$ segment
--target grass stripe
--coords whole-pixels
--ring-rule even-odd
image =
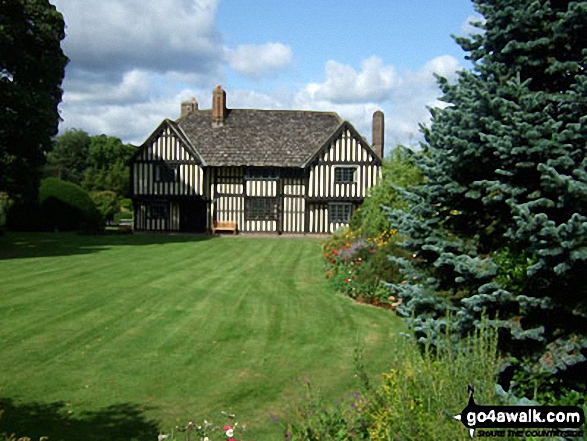
[[[284,415],[299,390],[294,380],[306,375],[323,388],[326,397],[340,397],[353,387],[352,353],[358,341],[364,346],[365,362],[374,373],[385,370],[392,338],[402,325],[387,311],[356,304],[330,290],[321,270],[319,242],[311,238],[225,238],[204,240],[187,236],[81,236],[61,234],[6,234],[0,241],[0,397],[23,403],[53,404],[66,401],[71,412],[102,412],[110,406],[127,404],[145,409],[144,417],[158,422],[162,428],[201,418],[210,418],[222,410],[231,410],[249,424],[250,438],[265,440],[280,439],[280,428],[269,422],[269,413]],[[72,439],[66,430],[43,426],[53,440]],[[121,421],[119,438],[108,432],[110,439],[129,439]],[[91,428],[98,434],[106,434],[97,424]]]

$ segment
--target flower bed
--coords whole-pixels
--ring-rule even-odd
[[[402,301],[391,295],[384,282],[393,283],[401,282],[401,276],[398,270],[388,259],[388,255],[398,252],[395,246],[397,239],[397,231],[392,229],[384,231],[375,237],[366,238],[347,228],[332,235],[323,245],[325,270],[327,278],[335,289],[358,301],[386,308],[394,309]]]

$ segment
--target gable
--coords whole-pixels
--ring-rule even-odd
[[[381,159],[372,149],[351,124],[345,121],[330,137],[326,143],[307,161],[306,165],[314,165],[320,163],[342,163],[381,165]]]
[[[180,129],[170,120],[165,120],[160,125],[149,137],[141,147],[137,154],[133,157],[132,162],[156,162],[160,161],[173,162],[194,162],[198,164],[203,164],[201,157]]]

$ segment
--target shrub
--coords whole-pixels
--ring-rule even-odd
[[[355,440],[369,440],[368,428],[363,415],[367,402],[358,391],[344,398],[342,402],[334,403],[329,403],[322,398],[319,390],[313,388],[309,380],[305,379],[303,382],[304,394],[291,412],[294,421],[287,424],[284,431],[286,440],[306,441],[323,440],[334,440],[338,441]]]
[[[119,223],[123,220],[132,220],[133,218],[133,213],[131,212],[122,211],[117,213],[116,213],[113,220],[115,224]]]
[[[380,233],[375,237],[364,238],[349,228],[345,228],[336,232],[325,241],[323,245],[325,268],[326,274],[332,286],[338,291],[346,294],[354,299],[384,307],[394,306],[396,299],[390,296],[390,292],[383,282],[390,282],[397,283],[401,282],[401,275],[397,267],[389,261],[388,254],[393,253],[404,254],[396,248],[397,237],[396,231],[388,229]]]
[[[361,392],[355,392],[340,402],[333,404],[324,402],[308,381],[304,381],[304,397],[289,414],[294,415],[293,420],[286,425],[286,439],[298,441],[323,440],[345,440],[349,439],[382,441],[395,440],[464,440],[469,438],[466,428],[452,417],[461,412],[468,402],[468,386],[474,386],[476,403],[490,405],[500,404],[495,389],[496,372],[498,367],[496,332],[487,327],[453,347],[452,336],[443,334],[441,349],[433,351],[429,344],[422,354],[413,336],[407,337],[398,336],[394,343],[394,360],[389,371],[383,374],[381,384],[373,385],[364,372],[359,351],[355,352],[356,376],[362,381]]]
[[[68,182],[59,180],[55,178],[48,178],[42,181],[39,193],[39,197],[42,223],[41,226],[45,229],[50,231],[56,229],[62,231],[82,230],[83,231],[99,231],[102,227],[102,218],[95,204],[85,190],[78,185]]]
[[[98,210],[102,216],[106,221],[112,221],[115,215],[119,212],[121,207],[118,196],[115,192],[109,191],[98,191],[96,192],[90,192],[90,196],[92,200],[95,204]]]
[[[413,164],[412,156],[418,154],[400,145],[395,148],[388,157],[384,159],[382,166],[382,177],[376,186],[369,190],[369,194],[359,209],[354,213],[349,225],[352,232],[365,237],[376,237],[380,234],[392,228],[384,207],[395,209],[406,209],[408,204],[398,189],[412,186],[422,182],[422,174],[419,168]]]

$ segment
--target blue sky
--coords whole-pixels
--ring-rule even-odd
[[[62,46],[70,59],[64,83],[64,97],[60,109],[63,120],[59,129],[78,128],[93,134],[105,133],[138,144],[142,143],[164,118],[178,118],[181,100],[196,96],[201,108],[210,108],[212,89],[220,83],[226,91],[228,108],[293,109],[334,111],[349,121],[370,141],[372,112],[379,109],[386,114],[386,152],[398,143],[415,145],[421,138],[417,125],[430,120],[426,106],[441,105],[433,72],[454,79],[456,71],[468,66],[463,53],[450,34],[464,35],[474,30],[468,23],[476,14],[470,0],[375,0],[371,1],[331,0],[100,0],[50,0],[64,16],[68,34]]]

